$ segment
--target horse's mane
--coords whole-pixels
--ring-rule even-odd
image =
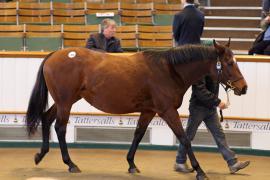
[[[178,47],[165,50],[147,50],[143,52],[143,55],[151,59],[158,60],[165,59],[168,63],[173,64],[182,64],[192,62],[194,61],[207,60],[217,59],[217,55],[216,51],[214,47],[210,47],[199,45],[183,45],[185,46],[180,46]]]

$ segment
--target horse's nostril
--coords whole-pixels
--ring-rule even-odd
[[[241,94],[246,94],[247,90],[247,86],[244,86],[242,89]]]

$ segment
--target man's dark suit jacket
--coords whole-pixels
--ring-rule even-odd
[[[199,44],[200,42],[200,38],[202,34],[204,26],[204,16],[202,12],[200,11],[195,7],[191,5],[189,5],[184,8],[182,12],[175,14],[173,22],[173,32],[174,38],[178,45],[191,44]]]
[[[88,48],[94,50],[105,52],[123,52],[122,48],[121,47],[119,39],[118,39],[114,37],[110,38],[111,39],[106,39],[105,36],[101,33],[91,34],[86,44],[86,48]]]

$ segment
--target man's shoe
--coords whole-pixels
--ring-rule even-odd
[[[233,165],[229,166],[230,172],[232,174],[233,174],[240,170],[245,168],[246,167],[250,164],[250,161],[246,161],[242,162],[237,162]]]
[[[189,168],[187,164],[186,163],[182,164],[180,164],[176,163],[174,167],[175,171],[180,172],[186,173],[190,173],[194,171],[194,169],[193,168]]]

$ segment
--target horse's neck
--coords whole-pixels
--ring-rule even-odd
[[[213,60],[208,60],[206,61],[201,61],[193,62],[188,64],[184,64],[177,66],[176,67],[176,71],[182,79],[182,80],[184,83],[186,88],[193,84],[197,81],[204,77],[206,75],[210,73],[210,68],[211,68],[213,63],[215,63],[215,61]]]

